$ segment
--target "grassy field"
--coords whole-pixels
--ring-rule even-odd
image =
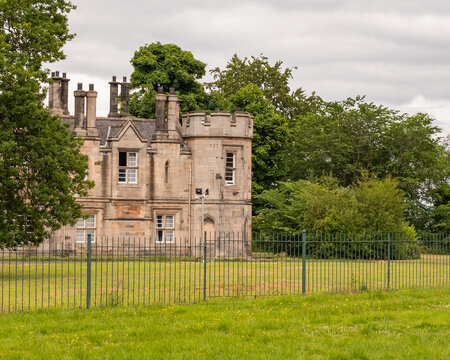
[[[367,292],[356,294],[319,294],[300,296],[216,299],[208,302],[188,305],[155,305],[148,307],[127,307],[99,308],[87,310],[72,309],[68,310],[49,309],[22,313],[1,315],[0,336],[0,358],[11,359],[261,359],[450,359],[450,349],[448,342],[450,335],[450,287],[427,290],[420,289],[385,292]]]
[[[158,303],[189,303],[202,301],[205,289],[206,298],[239,296],[285,295],[302,293],[302,275],[303,271],[301,259],[283,256],[275,258],[246,261],[212,261],[205,264],[201,261],[169,259],[112,259],[92,262],[91,272],[92,306],[119,305],[144,305]],[[391,289],[444,286],[450,284],[450,255],[422,255],[420,259],[402,260],[391,260],[388,274],[388,261],[352,260],[319,260],[307,259],[305,270],[305,293],[324,292],[352,292],[382,290]],[[26,260],[17,259],[1,258],[0,265],[0,312],[46,308],[77,308],[86,306],[87,262],[68,258],[44,259],[40,261],[31,258]]]

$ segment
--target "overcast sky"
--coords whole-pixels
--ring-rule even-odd
[[[107,83],[113,75],[130,77],[132,70],[129,60],[139,47],[153,42],[172,43],[192,52],[195,58],[207,63],[207,70],[218,66],[223,68],[235,52],[241,57],[263,54],[273,61],[282,60],[287,67],[298,66],[290,85],[293,90],[301,87],[308,93],[314,91],[326,100],[338,100],[359,95],[366,95],[367,100],[409,113],[426,112],[436,119],[436,124],[446,133],[450,133],[450,2],[446,0],[253,0],[183,0],[159,1],[137,0],[126,1],[98,0],[73,0],[78,7],[69,17],[71,31],[78,35],[65,48],[67,60],[51,66],[52,70],[66,71],[70,80],[70,95],[78,82],[83,82],[86,90],[88,83],[94,83],[98,93],[98,115],[104,116],[108,113],[109,92]],[[73,99],[69,109],[73,113]]]

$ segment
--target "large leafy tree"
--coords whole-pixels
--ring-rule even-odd
[[[237,109],[248,112],[254,115],[254,135],[252,149],[252,181],[253,207],[254,213],[258,212],[261,206],[257,196],[263,191],[277,186],[280,180],[284,179],[286,175],[286,161],[284,153],[285,146],[289,140],[289,120],[298,109],[304,109],[305,99],[301,90],[291,94],[289,83],[294,69],[284,68],[281,60],[271,64],[266,56],[262,56],[241,59],[235,54],[223,70],[216,68],[210,71],[213,76],[214,80],[206,85],[210,92],[209,95],[211,100],[215,100],[218,108],[222,105],[227,110],[233,111]]]
[[[439,129],[432,124],[432,120],[427,114],[406,115],[385,107],[365,102],[362,97],[338,102],[323,103],[320,107],[304,116],[299,116],[292,131],[293,140],[289,144],[288,156],[290,157],[288,173],[290,180],[309,179],[326,174],[332,174],[341,186],[348,186],[356,183],[366,171],[383,178],[389,175],[398,179],[400,188],[405,191],[408,204],[407,212],[410,221],[422,230],[427,226],[427,203],[431,202],[431,192],[448,178],[450,169],[445,148],[437,136]]]
[[[135,52],[131,62],[134,70],[131,76],[131,88],[135,90],[130,99],[130,111],[134,116],[150,118],[154,116],[155,109],[154,96],[160,85],[167,91],[170,87],[174,87],[182,101],[181,106],[181,111],[188,111],[200,109],[204,105],[206,96],[203,86],[198,80],[204,76],[206,64],[194,58],[191,52],[183,50],[175,44],[162,44],[158,42],[143,46]]]
[[[256,86],[262,91],[264,96],[270,103],[273,107],[275,112],[288,118],[293,119],[297,115],[306,113],[315,108],[316,104],[320,103],[321,99],[314,94],[308,97],[306,97],[302,89],[291,91],[289,83],[297,67],[284,67],[283,62],[279,60],[272,64],[267,57],[263,55],[240,59],[235,53],[227,64],[224,70],[217,67],[209,71],[215,80],[206,84],[212,95],[217,94],[221,94],[227,99],[242,88],[248,85]]]
[[[278,181],[282,179],[285,175],[285,164],[283,152],[286,140],[287,132],[287,121],[283,116],[276,114],[268,99],[265,98],[262,91],[255,85],[248,85],[238,90],[234,95],[228,97],[232,108],[238,108],[254,115],[254,135],[252,145],[252,194],[255,195],[260,193],[265,190],[277,185]],[[254,205],[259,203],[254,201]]]
[[[60,118],[52,116],[43,105],[45,95],[44,84],[49,81],[43,63],[53,62],[65,58],[61,47],[74,36],[68,32],[67,15],[74,7],[70,2],[61,0],[0,0],[0,202],[0,247],[14,247],[26,244],[39,244],[55,230],[66,224],[73,224],[81,214],[81,207],[75,200],[76,195],[84,195],[91,184],[84,180],[88,159],[79,151],[82,144],[61,122]]]

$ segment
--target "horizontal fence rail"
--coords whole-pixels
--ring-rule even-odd
[[[82,308],[112,306],[145,305],[159,303],[192,303],[216,297],[256,296],[329,292],[349,292],[443,286],[450,285],[450,235],[433,235],[411,236],[404,234],[357,235],[339,234],[318,235],[304,232],[300,234],[276,234],[272,235],[254,234],[250,240],[241,234],[225,233],[208,233],[201,239],[187,239],[175,238],[170,242],[158,242],[153,238],[125,237],[99,237],[86,244],[48,244],[35,248],[2,249],[0,253],[1,288],[0,293],[0,310],[6,312],[50,308]]]

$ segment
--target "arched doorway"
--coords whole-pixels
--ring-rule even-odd
[[[208,217],[209,218],[205,218],[204,223],[204,232],[206,232],[207,240],[209,241],[214,240],[215,234],[215,225],[214,220]]]

